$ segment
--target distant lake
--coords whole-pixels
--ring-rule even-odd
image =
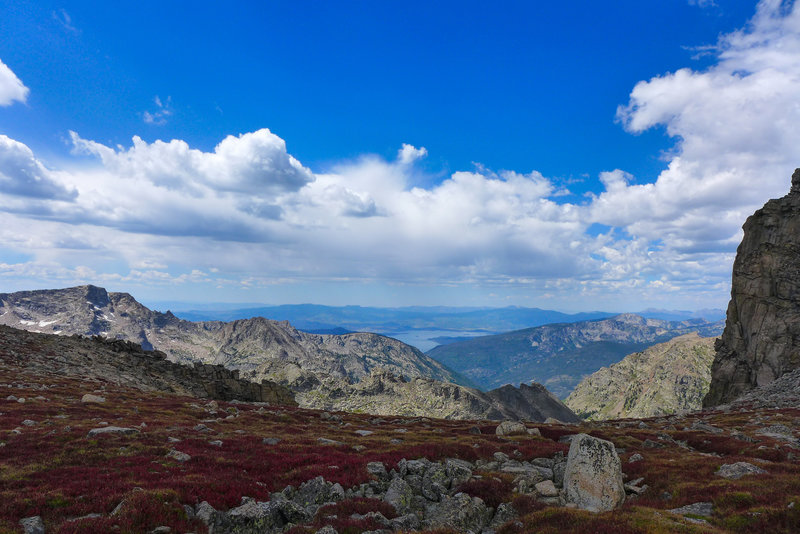
[[[432,329],[430,330],[409,330],[394,332],[374,332],[382,335],[397,339],[422,351],[427,352],[441,343],[434,341],[434,338],[447,337],[472,337],[490,335],[494,332],[481,331],[449,330],[442,330]]]

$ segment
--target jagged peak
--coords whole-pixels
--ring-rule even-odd
[[[791,184],[790,194],[800,194],[800,168],[797,168],[792,175]]]

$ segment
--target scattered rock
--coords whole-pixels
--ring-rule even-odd
[[[716,471],[716,475],[720,476],[727,479],[737,480],[742,477],[748,475],[766,474],[767,471],[747,462],[738,462],[731,464],[724,464]]]
[[[414,501],[414,495],[413,490],[409,484],[402,478],[394,478],[391,482],[383,498],[383,500],[390,504],[396,509],[398,513],[404,513],[410,511]]]
[[[365,430],[357,430],[353,432],[361,437],[365,437],[374,434],[374,432],[373,431]]]
[[[22,518],[19,522],[23,529],[24,534],[45,534],[45,527],[42,518],[39,516],[31,516],[33,517]]]
[[[698,502],[677,508],[668,510],[669,512],[686,516],[694,516],[711,517],[713,513],[713,502]]]
[[[638,462],[643,460],[644,458],[641,454],[637,453],[635,453],[628,459],[628,463],[633,463]]]
[[[37,422],[29,419],[25,419],[27,420],[22,421],[22,425],[32,427],[32,426],[36,426]]]
[[[503,436],[525,434],[527,433],[526,428],[524,424],[516,421],[504,421],[496,427],[495,434],[498,436]]]
[[[458,493],[453,496],[443,496],[440,504],[428,507],[425,517],[424,526],[429,529],[448,528],[461,532],[480,532],[489,522],[492,516],[492,512],[479,497],[471,497],[464,493]]]
[[[111,434],[134,435],[139,434],[141,430],[134,428],[130,428],[111,426],[107,426],[89,430],[88,437],[92,437],[100,435]]]
[[[105,403],[106,400],[105,397],[87,393],[82,396],[81,401],[83,403]]]
[[[622,477],[621,464],[613,443],[584,434],[578,434],[572,439],[564,476],[564,487],[567,502],[573,503],[579,508],[591,511],[608,511],[618,507],[624,503],[625,493]]]
[[[319,438],[318,437],[317,442],[322,445],[330,445],[337,446],[344,445],[344,443],[340,441],[324,438]]]
[[[545,497],[558,497],[559,493],[552,480],[545,480],[534,485],[536,490],[536,491],[540,496]]]
[[[171,458],[177,461],[182,463],[191,460],[191,456],[189,454],[179,451],[175,449],[171,449],[166,455],[167,458]]]
[[[281,439],[277,438],[264,438],[262,441],[263,444],[270,445],[276,445],[281,442]]]

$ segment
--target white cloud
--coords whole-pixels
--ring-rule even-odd
[[[637,133],[655,127],[664,127],[677,141],[667,169],[659,175],[655,183],[634,184],[631,177],[621,180],[611,174],[601,178],[607,188],[589,207],[591,221],[625,228],[630,234],[664,242],[665,246],[682,250],[733,251],[740,238],[740,228],[745,218],[768,199],[787,194],[792,170],[800,164],[796,148],[800,145],[800,106],[796,97],[800,92],[800,10],[797,5],[771,0],[759,3],[755,17],[745,29],[721,37],[715,49],[719,61],[704,71],[683,69],[639,83],[633,88],[628,105],[618,108],[618,118],[629,132]]]
[[[9,67],[0,60],[0,106],[8,106],[16,101],[22,103],[26,102],[29,90]]]
[[[417,148],[409,144],[403,143],[401,149],[399,149],[397,158],[400,163],[406,165],[410,164],[427,156],[427,149],[424,147]]]
[[[69,170],[48,170],[25,145],[4,137],[0,146],[0,204],[0,247],[30,253],[35,259],[4,267],[11,278],[47,266],[54,278],[76,277],[89,264],[97,276],[133,284],[211,284],[224,287],[267,287],[299,281],[348,283],[377,280],[387,284],[492,288],[493,293],[532,291],[573,307],[642,308],[679,297],[685,307],[724,306],[734,253],[745,218],[769,198],[786,194],[800,143],[800,9],[773,0],[759,4],[757,15],[745,29],[722,37],[714,48],[716,62],[704,71],[683,69],[638,83],[617,115],[624,128],[633,133],[660,126],[676,139],[666,170],[656,177],[637,177],[617,168],[598,175],[604,192],[572,204],[563,186],[538,173],[493,172],[479,166],[471,172],[456,172],[432,186],[420,187],[413,163],[428,154],[426,149],[403,144],[392,162],[372,155],[339,164],[326,173],[315,175],[289,154],[284,140],[265,129],[225,138],[210,153],[198,150],[181,140],[147,142],[135,136],[131,147],[111,147],[71,134],[75,151],[96,157],[95,165]],[[63,273],[51,268],[63,264]]]
[[[157,94],[153,100],[157,108],[153,112],[145,111],[142,114],[143,120],[146,124],[159,125],[163,125],[167,123],[168,117],[172,116],[173,112],[171,106],[171,98],[169,95],[164,103]]]
[[[74,198],[76,194],[70,187],[58,183],[58,177],[35,158],[33,153],[27,146],[4,135],[0,134],[0,190],[3,194],[18,197],[26,197],[40,199],[50,199],[69,200]]]

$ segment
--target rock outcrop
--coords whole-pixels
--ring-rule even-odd
[[[785,374],[800,367],[800,168],[792,175],[792,185],[789,194],[779,199],[772,199],[748,218],[743,227],[744,237],[738,248],[733,268],[731,294],[724,331],[718,344],[712,368],[712,380],[709,392],[702,403],[706,408],[729,402],[754,388],[768,384]]]
[[[692,332],[625,357],[622,361],[599,370],[583,380],[565,401],[566,405],[579,415],[591,420],[626,418],[644,418],[698,410],[702,408],[702,400],[708,391],[711,379],[711,367],[714,356],[714,338],[703,338]]]

